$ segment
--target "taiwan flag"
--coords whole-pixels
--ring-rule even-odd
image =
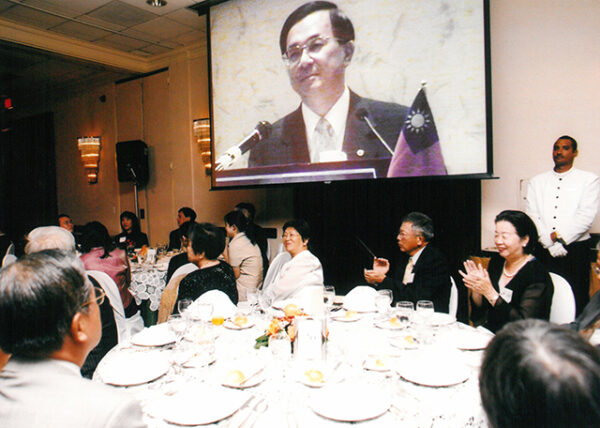
[[[407,115],[402,129],[388,170],[387,177],[404,177],[417,176],[448,175],[442,155],[437,132],[432,113],[423,87],[421,88],[416,97]]]

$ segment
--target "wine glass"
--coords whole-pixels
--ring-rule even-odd
[[[423,323],[427,323],[427,322],[434,313],[434,309],[433,302],[428,300],[419,300],[416,306],[416,310]]]
[[[406,327],[410,324],[414,310],[414,306],[413,302],[409,301],[401,301],[396,303],[397,312],[397,316],[402,325]]]
[[[252,309],[253,312],[256,307],[257,307],[258,303],[259,294],[257,289],[248,289],[246,293],[248,303],[249,303]]]
[[[212,303],[201,303],[199,302],[194,305],[195,307],[195,312],[198,320],[200,320],[206,323],[210,323],[213,313],[214,308]]]
[[[387,289],[378,290],[375,299],[375,304],[378,312],[382,317],[387,314],[388,311],[392,302],[392,291]]]
[[[184,335],[188,327],[187,322],[185,318],[178,314],[173,314],[168,317],[167,324],[169,330],[175,335],[176,339],[176,346],[180,342]]]
[[[334,286],[329,285],[325,285],[324,288],[324,302],[327,310],[329,311],[333,305],[335,296],[335,290]]]
[[[181,316],[185,317],[189,316],[189,311],[187,311],[189,307],[193,302],[191,299],[183,299],[179,301],[178,301],[177,305],[178,309],[178,312]]]
[[[247,301],[239,301],[237,305],[237,309],[240,314],[244,316],[249,316],[252,311],[252,307],[250,303]]]

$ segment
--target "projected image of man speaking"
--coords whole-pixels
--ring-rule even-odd
[[[333,162],[366,159],[391,159],[409,108],[398,104],[363,98],[347,87],[345,74],[354,54],[355,31],[351,21],[333,2],[315,1],[304,4],[290,14],[283,25],[280,35],[280,50],[289,75],[291,86],[301,99],[301,104],[295,111],[274,122],[271,135],[251,149],[248,167],[293,164]]]

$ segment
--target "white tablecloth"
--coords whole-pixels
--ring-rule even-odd
[[[342,385],[353,382],[374,385],[391,399],[392,407],[379,418],[358,423],[362,426],[387,428],[393,426],[420,427],[487,427],[478,388],[478,373],[483,351],[458,351],[448,343],[460,334],[473,334],[475,329],[456,322],[448,325],[416,330],[387,330],[374,327],[373,314],[365,314],[360,321],[347,323],[329,320],[328,325],[327,363],[332,366],[342,362],[330,381]],[[174,426],[153,415],[155,404],[189,384],[200,384],[219,389],[223,376],[223,367],[234,367],[244,360],[255,359],[265,363],[264,381],[245,391],[256,397],[265,399],[268,409],[258,417],[254,427],[308,428],[319,427],[334,427],[350,423],[336,422],[317,415],[309,406],[311,397],[323,389],[308,387],[298,381],[298,363],[293,358],[287,363],[274,360],[268,348],[254,349],[255,338],[263,334],[269,318],[256,316],[256,326],[246,330],[228,330],[222,326],[212,327],[218,336],[215,342],[215,363],[205,368],[186,369],[176,375],[173,367],[165,376],[147,384],[127,388],[140,400],[146,414],[146,421],[150,427],[165,427]],[[455,386],[443,387],[428,387],[409,382],[400,377],[395,370],[383,372],[366,370],[363,364],[371,355],[386,356],[391,367],[397,367],[406,359],[423,350],[433,352],[441,358],[450,353],[459,353],[463,357],[470,374],[468,380]],[[173,351],[167,348],[145,348],[126,345],[112,350],[101,362],[95,375],[96,380],[102,381],[102,370],[108,370],[111,358],[133,352],[159,352],[169,356]],[[430,344],[419,345],[419,349],[400,349],[391,343],[402,343],[407,334],[428,336]],[[235,415],[209,426],[227,427],[239,425]]]

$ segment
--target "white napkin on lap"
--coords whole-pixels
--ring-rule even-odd
[[[357,286],[350,291],[344,298],[343,302],[343,306],[346,310],[350,310],[358,312],[371,312],[376,311],[375,299],[378,293],[373,287],[361,285],[363,286]]]
[[[229,318],[235,315],[237,308],[232,302],[228,296],[223,292],[219,290],[210,290],[201,295],[198,299],[195,300],[190,309],[194,310],[193,308],[196,303],[209,303],[213,305],[213,317],[218,316],[225,318]]]

